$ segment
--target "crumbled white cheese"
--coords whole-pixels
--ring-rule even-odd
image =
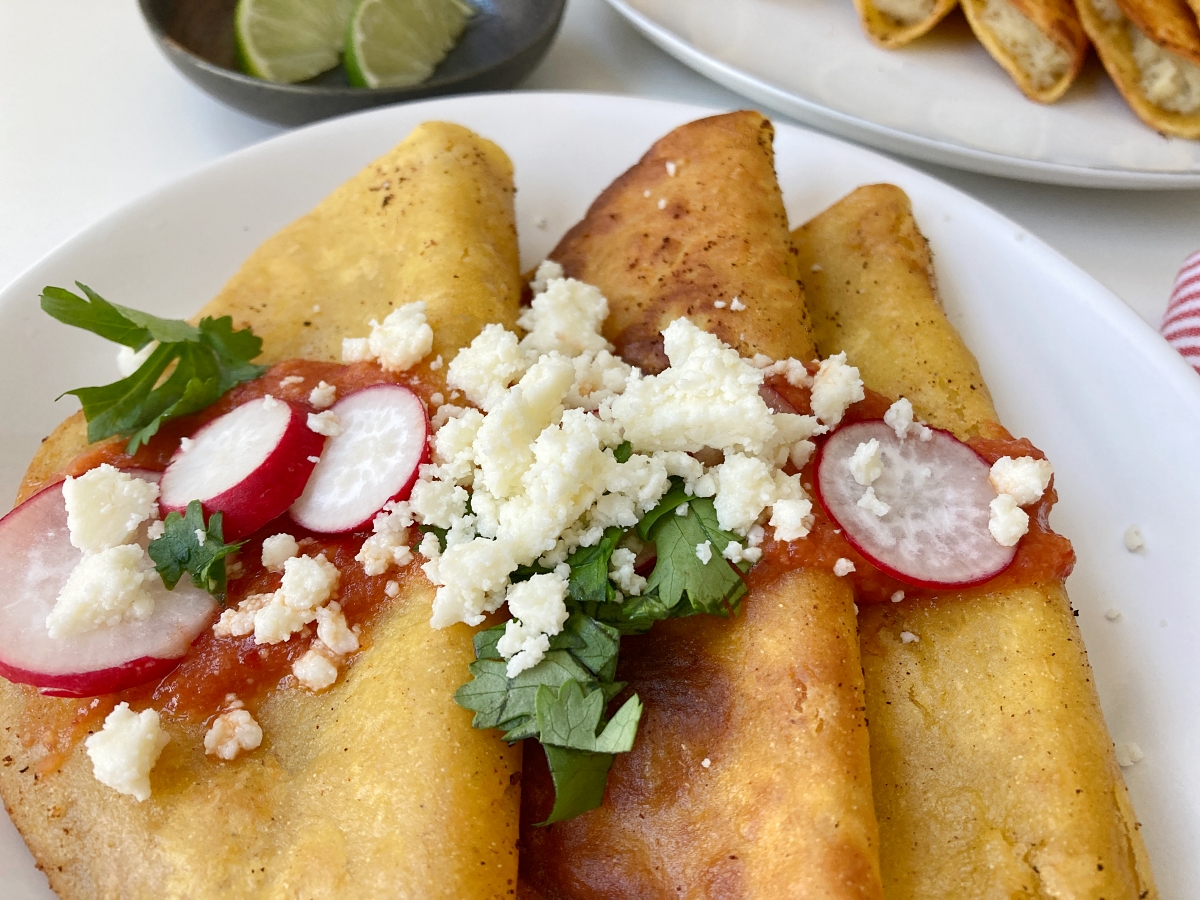
[[[884,465],[880,450],[880,445],[877,439],[873,438],[869,441],[859,443],[854,452],[847,461],[848,467],[855,481],[861,486],[869,486],[883,474]]]
[[[165,523],[161,520],[154,520],[147,527],[147,538],[151,541],[161,538],[165,533]]]
[[[338,674],[338,668],[330,659],[318,650],[314,648],[309,650],[293,663],[292,673],[301,686],[312,692],[321,692],[336,682]]]
[[[1108,621],[1116,621],[1121,618],[1121,613],[1118,609],[1110,608],[1103,614]]]
[[[664,198],[660,198],[657,202],[657,206],[659,210],[664,210],[667,205],[667,200]]]
[[[1116,758],[1120,767],[1125,768],[1133,765],[1145,758],[1145,755],[1136,742],[1119,742],[1114,745]]]
[[[1008,494],[1001,494],[990,502],[990,516],[988,527],[994,539],[1002,546],[1014,546],[1028,530],[1029,518],[1027,513],[1018,506],[1014,497]]]
[[[713,469],[718,483],[718,489],[714,502],[720,527],[724,530],[745,534],[746,530],[755,523],[764,510],[776,500],[777,493],[773,468],[761,459],[739,453],[727,454],[725,461]]]
[[[412,561],[413,556],[408,543],[408,528],[412,523],[412,519],[407,513],[390,510],[386,507],[373,519],[373,534],[366,539],[355,558],[363,567],[366,575],[371,576],[383,575],[392,565],[400,567],[407,565]]]
[[[536,295],[544,292],[552,280],[565,278],[565,273],[562,266],[558,262],[548,259],[540,263],[534,278],[530,283],[532,293]]]
[[[436,371],[441,369],[444,363],[443,357],[439,354],[429,365],[430,371]]]
[[[158,518],[159,485],[132,476],[108,464],[103,464],[76,478],[66,477],[62,487],[71,544],[86,553],[95,553],[124,544],[144,521]]]
[[[813,381],[811,400],[812,411],[822,423],[831,426],[839,423],[849,406],[865,398],[864,387],[857,368],[846,364],[846,353],[842,352],[821,362]]]
[[[205,753],[227,761],[235,759],[244,752],[249,752],[260,746],[263,738],[262,728],[247,710],[239,708],[222,713],[216,717],[205,734],[203,741]]]
[[[159,341],[151,341],[139,350],[126,346],[120,347],[117,353],[117,367],[123,379],[133,375],[159,346]]]
[[[359,641],[357,636],[348,626],[340,603],[333,601],[316,610],[317,634],[319,640],[335,654],[341,656],[356,652],[359,648]]]
[[[342,361],[346,364],[369,361],[373,358],[370,348],[368,338],[344,338],[342,342]]]
[[[1040,499],[1047,487],[1053,474],[1052,465],[1046,460],[1029,457],[1013,458],[1005,456],[999,459],[992,465],[989,475],[989,481],[998,494],[1007,494],[1012,496],[1017,506],[1026,506]]]
[[[272,571],[282,571],[287,560],[299,556],[299,544],[291,534],[281,533],[265,538],[263,542],[261,558],[263,566]]]
[[[905,596],[905,592],[902,590],[898,590],[892,594],[890,598],[892,603],[898,603],[902,601]]]
[[[124,544],[84,556],[69,576],[46,620],[46,625],[51,638],[57,639],[86,633],[102,627],[113,627],[123,622],[143,620],[153,612],[156,603],[146,589],[146,584],[153,575],[153,567],[140,544]]]
[[[838,577],[843,577],[856,570],[855,564],[851,560],[844,558],[840,558],[835,561],[833,568],[833,573]]]
[[[637,574],[635,570],[636,554],[628,548],[619,547],[613,551],[610,560],[609,576],[620,590],[627,596],[639,596],[644,591],[647,581],[643,576]]]
[[[574,279],[558,277],[548,280],[544,290],[535,294],[529,307],[525,308],[518,320],[518,324],[527,334],[519,343],[524,352],[540,355],[555,352],[572,357],[588,351],[613,350],[612,346],[600,334],[601,327],[608,314],[608,301],[596,287]]]
[[[514,617],[506,626],[505,633],[497,643],[497,650],[508,662],[507,673],[510,678],[537,664],[549,647],[549,638],[559,633],[569,615],[564,604],[569,581],[557,572],[537,575],[509,587],[506,598],[509,609]]]
[[[95,778],[103,784],[121,793],[131,795],[141,802],[151,797],[149,774],[170,738],[161,727],[158,712],[150,708],[134,714],[127,702],[121,702],[106,718],[101,730],[85,740],[86,751],[92,763]]]
[[[812,511],[812,501],[806,497],[778,499],[772,506],[772,514],[768,524],[775,528],[775,537],[782,541],[792,541],[807,537],[815,521]],[[743,558],[756,563],[762,552],[756,548],[751,548],[742,551]]]
[[[197,528],[194,533],[198,546],[203,547],[207,539],[207,533],[205,529]]]
[[[320,410],[326,409],[331,406],[336,401],[337,389],[334,385],[329,384],[322,379],[317,386],[313,388],[309,395],[309,401],[311,405]]]
[[[711,540],[707,540],[695,546],[695,555],[700,562],[706,564],[711,561],[713,554]]]
[[[810,269],[812,272],[817,273],[823,271],[823,267],[819,264],[813,264]]]
[[[1123,537],[1125,547],[1130,552],[1136,552],[1145,548],[1145,541],[1143,535],[1139,526],[1135,524],[1129,526],[1126,530]]]
[[[668,160],[665,164],[665,167],[669,177],[675,177],[677,173],[677,165],[675,161]]]
[[[188,437],[184,437],[180,439],[179,451],[180,455],[188,453],[194,445],[194,440]]]
[[[309,413],[307,417],[307,428],[316,433],[328,437],[336,437],[343,433],[343,427],[335,413],[329,410],[318,413]]]
[[[914,412],[910,400],[902,397],[893,403],[884,414],[884,422],[895,431],[897,437],[902,440],[907,437],[914,424]]]
[[[337,589],[340,578],[339,570],[322,555],[315,557],[294,557],[286,561],[280,589],[273,594],[271,600],[254,614],[255,644],[271,644],[283,641],[315,619],[317,608],[327,602]]]
[[[735,296],[730,303],[730,310],[737,312],[746,310],[747,306],[739,299],[741,298]]]
[[[389,580],[385,585],[384,593],[388,597],[393,599],[399,595],[400,591],[400,586],[398,582],[394,580]]]
[[[717,309],[724,309],[727,305],[725,301],[721,300],[713,301],[713,306]]]
[[[372,330],[368,340],[370,353],[386,371],[398,372],[407,370],[431,352],[433,341],[433,330],[427,323],[425,314],[426,304],[421,301],[404,305],[394,310],[380,323],[374,320],[370,322]]]
[[[214,636],[221,638],[240,637],[253,633],[255,626],[255,615],[275,598],[273,593],[257,593],[246,596],[236,608],[225,609],[213,627]]]
[[[873,487],[867,487],[865,492],[858,502],[857,505],[878,517],[884,517],[890,510],[890,505],[880,499],[876,495]]]
[[[294,375],[288,376],[280,380],[279,387],[289,387],[294,385],[298,385],[303,383],[305,379],[303,376]]]
[[[911,632],[907,631],[903,631],[899,634],[903,644],[919,642],[920,637]]]
[[[261,405],[264,410],[271,410],[280,406],[280,402],[272,395],[268,393],[261,398]]]
[[[531,364],[528,354],[520,348],[517,336],[500,325],[495,323],[485,326],[478,336],[450,362],[447,372],[447,384],[461,390],[468,400],[485,410],[489,410],[492,405],[488,398],[493,391],[502,392],[522,377]]]
[[[693,452],[706,448],[758,454],[775,435],[772,414],[758,392],[764,376],[732,350],[682,317],[671,323],[663,332],[665,352],[672,365],[657,376],[643,376],[635,369],[623,394],[611,402],[611,419],[623,428],[625,438],[641,451],[674,450]]]
[[[712,764],[711,759],[706,756],[701,762],[701,766],[706,769],[710,768]]]

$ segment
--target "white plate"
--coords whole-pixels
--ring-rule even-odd
[[[849,0],[607,0],[653,42],[698,72],[756,101],[821,129],[892,152],[962,169],[1032,181],[1078,186],[1149,189],[1200,186],[1200,142],[1163,138],[1136,119],[1093,56],[1063,100],[1047,107],[1026,99],[980,45],[958,11],[910,47],[892,51],[877,47],[865,37]]]
[[[1070,583],[1113,737],[1140,743],[1147,759],[1125,772],[1166,898],[1200,897],[1200,861],[1189,841],[1200,832],[1200,631],[1200,466],[1200,380],[1139,318],[1100,285],[1014,224],[953,189],[882,156],[795,127],[779,126],[776,144],[780,177],[792,222],[802,222],[857,185],[888,180],[905,187],[935,251],[944,303],[977,354],[1009,427],[1043,446],[1058,468],[1056,526],[1074,539],[1080,561]],[[5,414],[0,451],[0,495],[11,496],[40,438],[76,405],[73,399],[53,403],[61,390],[116,378],[113,347],[89,334],[62,326],[37,310],[40,288],[82,280],[113,301],[176,317],[190,314],[211,297],[257,245],[428,118],[458,121],[499,142],[516,162],[523,265],[536,263],[606,184],[637,159],[657,136],[707,111],[683,105],[592,95],[538,93],[466,97],[384,109],[316,125],[241,151],[126,208],[59,248],[0,295],[0,402]],[[0,820],[0,878],[6,897],[47,897],[44,882],[7,820]],[[1121,536],[1129,523],[1140,524],[1148,542],[1144,555],[1125,552]],[[1111,607],[1124,613],[1114,624],[1102,616]]]

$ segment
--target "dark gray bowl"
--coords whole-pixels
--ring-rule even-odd
[[[227,105],[265,120],[285,125],[297,125],[364,108],[451,93],[498,90],[513,87],[541,61],[555,35],[567,0],[469,0],[477,10],[458,44],[425,83],[407,88],[363,89],[349,86],[341,66],[302,84],[280,85],[253,78],[236,70],[232,19],[236,0],[138,0],[143,15],[167,59],[192,82]]]

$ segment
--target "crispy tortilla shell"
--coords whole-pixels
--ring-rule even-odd
[[[883,878],[889,900],[972,897],[1157,898],[1146,852],[1102,715],[1078,627],[1062,584],[1052,583],[993,593],[948,594],[926,601],[864,606],[859,618],[869,724],[875,804],[880,823]],[[794,233],[801,260],[823,270],[806,285],[819,348],[823,356],[845,350],[868,387],[891,396],[907,396],[927,422],[966,437],[997,419],[973,358],[940,310],[927,245],[913,220],[907,197],[896,186],[875,185],[858,189]],[[915,643],[900,640],[904,630],[919,637]]]
[[[847,585],[827,572],[793,571],[748,592],[741,616],[727,621],[703,616],[658,624],[649,635],[623,639],[618,675],[646,706],[634,750],[615,758],[602,808],[540,829],[553,792],[539,748],[527,741],[521,828],[521,889],[524,896],[549,898],[781,896],[878,899],[881,895],[853,605]],[[748,354],[811,359],[812,348],[773,165],[770,124],[756,113],[741,112],[694,122],[671,133],[604,193],[552,254],[570,274],[598,285],[610,300],[609,337],[632,358],[652,366],[662,347],[657,332],[683,314]],[[713,308],[713,302],[738,296],[747,304],[743,311]],[[678,163],[674,179],[665,168],[667,159]],[[669,197],[665,210],[656,208],[659,195]]]
[[[803,305],[787,234],[787,219],[773,166],[773,125],[756,112],[739,112],[700,120],[677,129],[655,143],[644,157],[600,194],[583,219],[566,234],[550,256],[562,264],[567,275],[601,287],[610,303],[604,333],[626,360],[650,373],[666,368],[661,331],[673,320],[684,315],[748,357],[761,352],[773,358],[811,358],[812,346],[808,320],[795,314]],[[729,306],[736,297],[750,309],[740,313]]]
[[[871,0],[854,0],[854,4],[864,31],[872,41],[887,49],[895,49],[903,46],[926,34],[952,11],[958,3],[958,0],[936,0],[926,14],[913,21],[902,21],[884,11]]]
[[[399,575],[403,590],[365,635],[365,646],[333,688],[318,695],[291,688],[273,691],[256,715],[266,735],[262,747],[231,762],[218,762],[202,753],[203,727],[164,722],[171,738],[151,776],[153,797],[141,804],[96,782],[82,743],[74,746],[59,769],[37,774],[47,748],[27,742],[39,729],[79,705],[1,681],[0,788],[9,811],[55,891],[63,898],[220,897],[487,898],[512,896],[517,870],[520,752],[470,725],[471,716],[451,701],[474,655],[467,629],[432,630],[428,623],[433,590],[415,564]],[[426,299],[439,353],[450,356],[490,318],[512,326],[519,298],[510,164],[498,147],[458,126],[430,122],[257,251],[203,313],[228,314],[263,337],[268,362],[295,356],[337,360],[343,333],[367,333],[366,320],[412,300]],[[35,477],[82,449],[82,431],[69,420],[43,447],[29,473]]]
[[[1142,75],[1134,56],[1129,27],[1133,22],[1150,41],[1194,64],[1200,65],[1200,37],[1197,33],[1196,14],[1180,0],[1126,0],[1118,5],[1128,19],[1108,20],[1098,12],[1095,0],[1076,0],[1082,24],[1106,70],[1121,94],[1134,112],[1146,124],[1165,135],[1200,140],[1200,110],[1188,113],[1168,110],[1150,100],[1142,86]]]
[[[1057,78],[1047,83],[1040,83],[1036,73],[1030,71],[1030,55],[1016,51],[1011,38],[1006,42],[1006,34],[994,27],[985,13],[989,0],[961,0],[963,10],[973,31],[988,52],[1010,76],[1025,95],[1038,102],[1051,103],[1062,97],[1080,72],[1087,54],[1089,43],[1072,0],[991,0],[996,3],[1006,4],[1034,27],[1043,39],[1053,44],[1068,57],[1068,64]]]

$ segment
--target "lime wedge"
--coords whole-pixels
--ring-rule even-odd
[[[354,0],[238,0],[234,15],[235,35],[239,64],[243,71],[255,77],[278,83],[293,83],[309,79],[337,65]]]
[[[398,87],[414,85],[426,80],[457,42],[474,10],[461,0],[360,0],[351,16],[345,40],[345,67],[351,84],[362,87]]]

